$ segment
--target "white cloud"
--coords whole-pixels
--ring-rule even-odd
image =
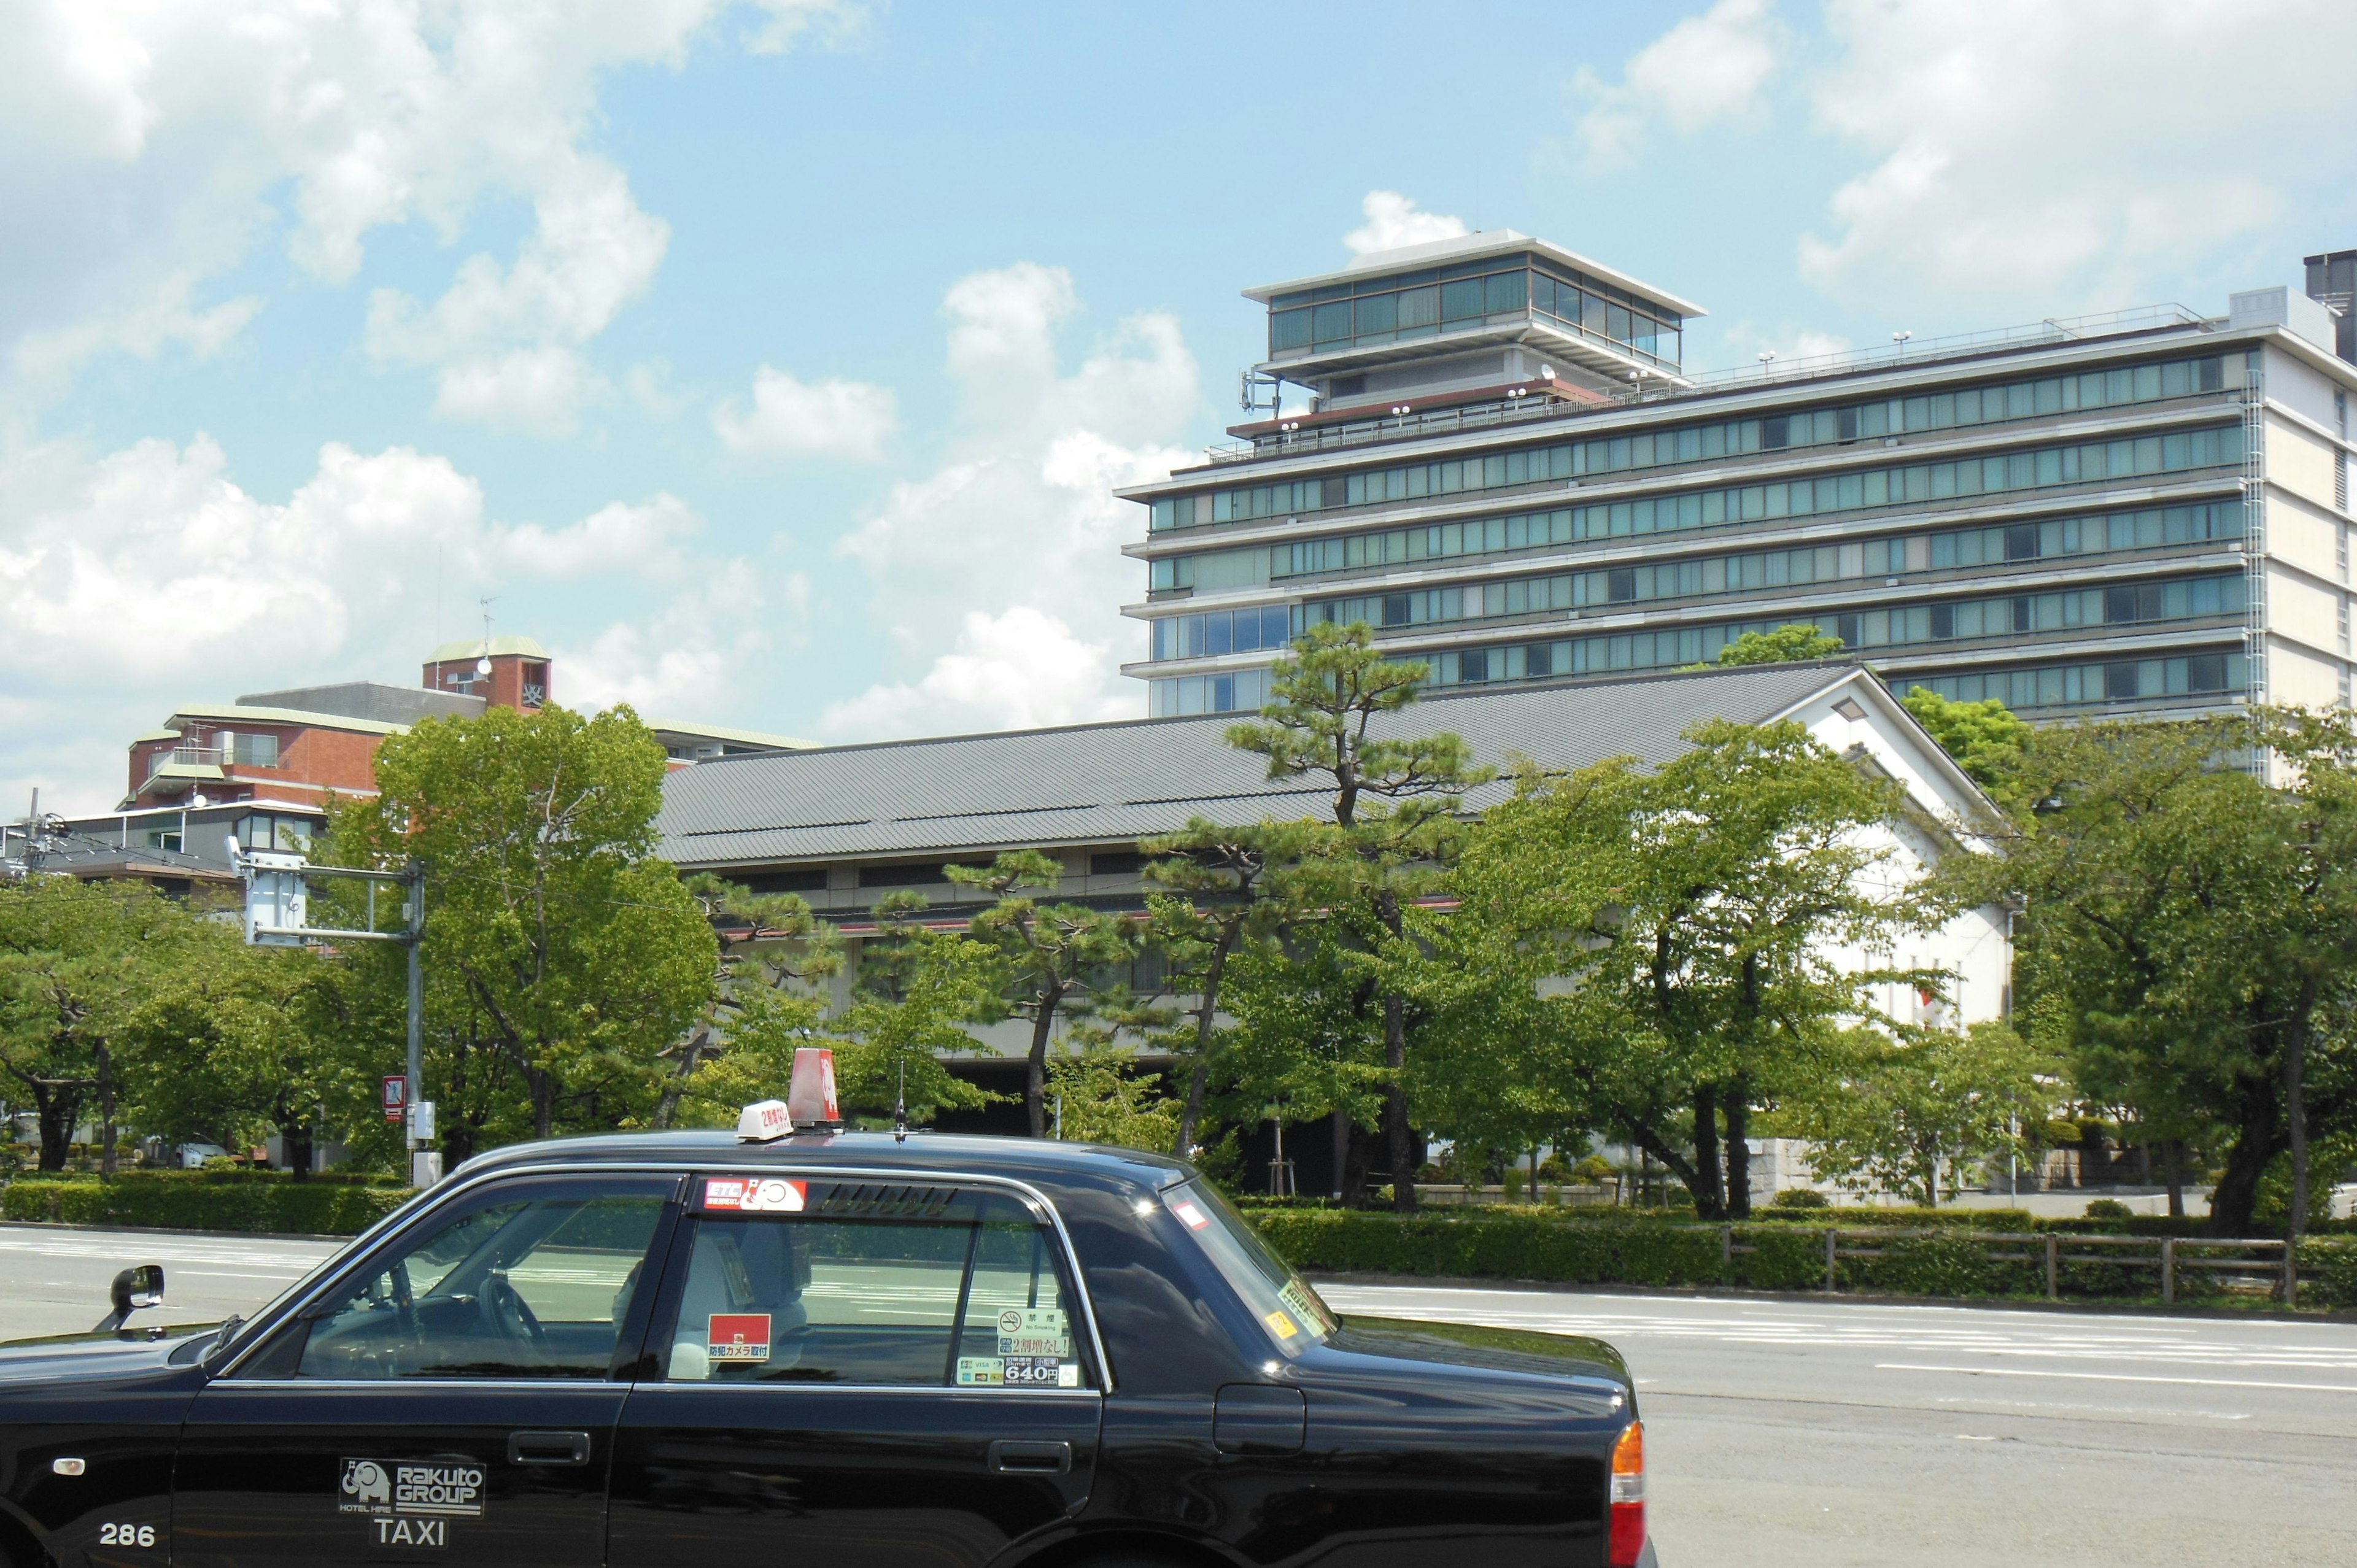
[[[1627,165],[1641,148],[1648,126],[1661,123],[1687,136],[1719,122],[1757,113],[1762,91],[1779,65],[1784,38],[1765,0],[1720,0],[1706,13],[1682,20],[1629,59],[1619,84],[1608,84],[1584,66],[1575,77],[1575,89],[1593,102],[1576,128],[1575,140],[1588,168],[1600,171]]]
[[[710,585],[678,597],[644,620],[612,623],[586,643],[560,645],[554,657],[559,700],[577,708],[602,708],[628,703],[644,718],[688,722],[724,722],[724,709],[741,687],[743,671],[758,664],[777,642],[776,626],[799,622],[807,605],[808,582],[801,574],[790,574],[778,584],[785,618],[773,614],[749,562],[728,561],[711,575]]]
[[[15,799],[38,783],[61,809],[110,805],[122,789],[122,746],[185,700],[227,700],[242,690],[348,676],[407,681],[436,632],[437,576],[460,602],[487,588],[529,590],[535,582],[597,579],[633,589],[669,571],[680,543],[701,526],[684,504],[671,495],[606,506],[569,526],[509,525],[487,518],[482,487],[444,457],[400,446],[368,455],[334,442],[320,448],[316,472],[282,502],[264,500],[237,484],[222,447],[202,435],[184,446],[154,438],[103,455],[56,441],[0,456],[0,667],[10,671],[24,709],[0,734],[0,789]]]
[[[680,568],[680,543],[702,532],[702,521],[684,501],[665,492],[644,503],[611,502],[572,526],[550,532],[538,524],[521,525],[498,535],[494,558],[501,564],[535,576],[576,577],[603,572],[639,576],[667,576]]]
[[[1835,59],[1811,90],[1817,122],[1875,160],[1835,193],[1828,234],[1804,236],[1798,250],[1802,275],[1829,289],[1899,306],[1931,295],[2035,303],[2040,312],[2138,303],[2158,276],[2259,266],[2259,280],[2287,275],[2298,259],[2278,229],[2298,214],[2341,203],[2357,175],[2357,143],[2319,132],[2320,108],[2349,102],[2348,61],[2357,50],[2357,8],[2329,0],[2234,6],[2197,0],[1989,0],[1962,7],[1937,0],[1829,0],[1825,16]]]
[[[638,208],[621,172],[586,148],[604,75],[629,64],[675,65],[728,0],[590,0],[566,6],[498,0],[246,1],[231,11],[206,0],[107,7],[74,0],[26,0],[9,10],[7,49],[0,50],[0,202],[16,231],[42,239],[0,250],[0,349],[19,370],[18,401],[45,399],[79,362],[107,350],[152,355],[175,343],[210,352],[252,317],[254,301],[210,298],[208,287],[277,232],[298,266],[331,285],[354,276],[375,229],[422,220],[453,242],[480,205],[520,199],[531,204],[534,224],[511,261],[472,254],[431,306],[394,295],[372,301],[369,345],[380,361],[435,368],[442,413],[538,430],[561,430],[594,384],[581,374],[552,375],[557,351],[580,349],[651,284],[669,240],[665,224]],[[851,0],[762,0],[753,48],[783,49],[799,36],[842,37],[860,15]]]
[[[1055,336],[1079,308],[1071,277],[1062,269],[1026,263],[960,279],[947,293],[949,375],[960,396],[960,428],[946,459],[928,477],[895,485],[880,507],[836,544],[836,553],[865,564],[878,590],[874,611],[897,650],[923,672],[877,688],[829,712],[836,733],[950,722],[957,703],[998,691],[970,727],[1143,713],[1143,689],[1116,672],[1121,653],[1142,650],[1143,627],[1118,616],[1118,605],[1139,596],[1139,569],[1118,548],[1143,532],[1143,510],[1110,493],[1200,457],[1171,444],[1200,408],[1200,374],[1173,319],[1155,313],[1126,319],[1067,373],[1060,365]],[[1012,671],[1039,675],[1041,694],[1023,703],[1003,694]]]
[[[866,20],[866,9],[855,0],[753,0],[758,8],[766,14],[764,22],[747,38],[748,48],[757,54],[784,53],[806,37],[814,38],[831,46],[840,46],[857,35]]]
[[[1414,199],[1395,191],[1379,189],[1369,192],[1362,200],[1361,211],[1366,222],[1343,236],[1343,243],[1355,254],[1364,254],[1463,236],[1470,231],[1459,217],[1419,211]]]
[[[975,610],[963,617],[955,650],[938,657],[919,682],[876,685],[857,697],[828,705],[818,724],[820,735],[841,742],[1052,725],[1138,716],[1136,693],[1108,690],[1105,673],[1109,650],[1103,645],[1082,642],[1061,618],[1019,605],[996,617]]]
[[[747,455],[834,456],[869,461],[880,456],[884,442],[898,427],[897,399],[890,388],[834,378],[810,384],[763,363],[754,376],[751,412],[740,415],[733,401],[714,409],[714,428],[730,452]]]

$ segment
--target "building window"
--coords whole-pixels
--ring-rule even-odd
[[[241,845],[247,849],[307,855],[312,849],[314,824],[307,819],[264,813],[253,813],[237,820],[232,830]]]
[[[523,708],[537,708],[545,704],[548,692],[548,666],[544,663],[527,662],[522,666],[522,687],[520,703]]]
[[[758,895],[801,893],[823,890],[828,885],[828,869],[823,865],[753,874],[734,879],[748,892]]]
[[[279,762],[280,742],[277,736],[224,731],[219,736],[218,749],[222,764],[264,768],[276,768]]]
[[[1283,604],[1245,609],[1166,618],[1153,621],[1150,638],[1151,656],[1157,660],[1216,656],[1232,652],[1283,649],[1290,639],[1290,614]]]
[[[860,866],[858,873],[858,886],[862,888],[891,888],[935,886],[947,882],[943,862],[921,862]]]
[[[165,830],[147,830],[145,840],[150,848],[177,853],[182,849],[183,835],[178,829]]]

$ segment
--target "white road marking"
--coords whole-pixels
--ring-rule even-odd
[[[2197,1386],[2254,1388],[2357,1394],[2357,1385],[2321,1384],[2243,1380],[2180,1378],[2020,1369],[1977,1368],[1897,1363],[1877,1363],[1875,1369],[1996,1377],[2025,1377]]]

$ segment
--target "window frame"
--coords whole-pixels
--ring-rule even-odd
[[[560,1165],[504,1170],[428,1197],[425,1207],[406,1206],[359,1237],[346,1255],[330,1259],[257,1315],[257,1326],[238,1337],[233,1352],[213,1377],[244,1385],[347,1390],[436,1387],[580,1388],[634,1380],[640,1368],[646,1329],[682,1215],[684,1178],[675,1165],[618,1167]],[[630,1305],[616,1326],[616,1344],[604,1378],[434,1377],[379,1379],[305,1376],[292,1369],[247,1376],[246,1368],[271,1357],[298,1323],[307,1342],[311,1326],[420,1238],[467,1214],[511,1201],[526,1201],[569,1187],[595,1187],[605,1180],[651,1177],[670,1179],[668,1192],[650,1182],[647,1193],[662,1204]]]
[[[719,1159],[688,1167],[667,1260],[641,1331],[643,1345],[636,1367],[638,1383],[664,1390],[724,1389],[738,1396],[756,1390],[818,1393],[853,1391],[905,1394],[1013,1393],[1025,1398],[1051,1396],[1100,1398],[1115,1391],[1115,1373],[1105,1352],[1095,1309],[1075,1248],[1057,1207],[1038,1188],[1017,1178],[946,1169],[784,1164]],[[674,1320],[692,1253],[692,1221],[700,1219],[693,1184],[715,1176],[770,1177],[815,1183],[958,1187],[1010,1198],[1053,1236],[1052,1263],[1087,1332],[1073,1335],[1088,1383],[1080,1389],[1016,1388],[924,1383],[781,1380],[720,1383],[669,1380],[664,1375],[653,1329]]]

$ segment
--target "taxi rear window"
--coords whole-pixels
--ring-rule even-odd
[[[1054,1234],[1026,1205],[1003,1193],[938,1186],[833,1183],[780,1177],[699,1176],[692,1195],[695,1215],[684,1271],[673,1287],[663,1376],[673,1382],[798,1382],[1066,1389],[1094,1387],[1080,1347],[1080,1311],[1067,1283]]]
[[[1199,1179],[1169,1189],[1163,1195],[1166,1207],[1189,1230],[1230,1286],[1234,1289],[1286,1354],[1294,1356],[1312,1343],[1323,1343],[1340,1326],[1340,1320],[1309,1285],[1268,1248],[1221,1195]]]

